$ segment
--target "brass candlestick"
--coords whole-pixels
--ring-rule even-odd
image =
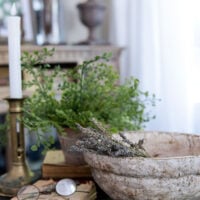
[[[0,177],[0,192],[1,192],[6,195],[9,196],[15,195],[19,189],[20,188],[25,185],[33,182],[35,179],[34,173],[31,171],[25,159],[25,152],[24,131],[24,127],[22,121],[21,121],[23,113],[22,110],[23,102],[24,98],[19,99],[9,98],[7,100],[9,104],[10,128],[8,134],[8,145],[9,143],[11,161],[10,166],[8,172]]]

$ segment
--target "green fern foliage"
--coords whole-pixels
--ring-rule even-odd
[[[139,89],[139,80],[133,77],[129,79],[123,84],[119,84],[119,75],[108,62],[111,56],[111,53],[105,53],[101,56],[97,56],[91,60],[85,61],[81,64],[71,69],[71,68],[64,71],[58,66],[52,70],[51,66],[45,61],[48,57],[53,55],[54,49],[49,50],[45,48],[41,51],[36,51],[32,53],[25,52],[22,56],[22,66],[24,73],[29,74],[32,78],[24,82],[24,89],[28,89],[34,87],[34,93],[24,101],[24,123],[26,127],[39,133],[44,132],[50,127],[55,127],[61,135],[64,127],[69,127],[75,129],[77,123],[84,127],[93,126],[91,119],[94,118],[101,122],[112,133],[127,130],[138,130],[144,128],[146,122],[147,122],[155,117],[147,111],[147,106],[155,106],[156,99],[154,95],[150,95],[147,91],[144,92]],[[38,138],[42,138],[41,134]]]

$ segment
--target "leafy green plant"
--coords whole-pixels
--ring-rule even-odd
[[[68,69],[64,71],[58,66],[51,70],[51,66],[45,62],[46,58],[53,55],[54,49],[49,50],[45,48],[41,51],[36,51],[32,53],[25,52],[22,56],[22,68],[25,73],[31,75],[32,79],[25,81],[24,86],[25,89],[34,87],[34,93],[24,101],[24,125],[30,130],[37,132],[38,142],[34,147],[35,151],[41,143],[47,147],[54,142],[51,137],[47,140],[44,134],[48,128],[53,126],[58,130],[58,134],[63,134],[63,128],[67,127],[75,129],[77,123],[84,127],[94,126],[90,119],[94,118],[101,122],[106,127],[109,132],[113,133],[126,130],[138,130],[144,128],[146,122],[155,117],[147,111],[147,105],[155,106],[156,99],[154,95],[149,95],[149,92],[144,92],[139,89],[139,80],[133,77],[129,79],[123,85],[118,83],[119,77],[118,73],[106,62],[111,58],[111,53],[105,53],[101,56],[97,56],[90,60],[86,61],[72,69]]]

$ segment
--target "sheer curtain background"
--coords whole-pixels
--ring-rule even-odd
[[[161,99],[157,104],[156,109],[152,111],[156,114],[156,119],[148,123],[146,129],[149,130],[168,131],[194,133],[200,133],[200,94],[200,66],[195,56],[198,55],[197,49],[198,37],[200,38],[200,27],[198,31],[198,20],[197,9],[200,8],[200,1],[196,0],[112,0],[111,28],[110,39],[113,43],[125,47],[122,60],[121,71],[121,81],[123,82],[125,78],[131,75],[139,78],[142,90],[147,90],[151,93],[155,93],[157,97]]]

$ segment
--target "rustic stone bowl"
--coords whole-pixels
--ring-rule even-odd
[[[187,134],[156,132],[128,132],[130,133],[125,133],[126,137],[133,142],[137,142],[142,138],[144,141],[144,147],[151,157],[149,158],[141,158],[137,157],[133,158],[129,157],[125,158],[117,158],[89,153],[90,152],[84,153],[85,160],[91,167],[93,177],[95,181],[112,199],[117,200],[184,200],[199,200],[200,198],[200,136]]]

